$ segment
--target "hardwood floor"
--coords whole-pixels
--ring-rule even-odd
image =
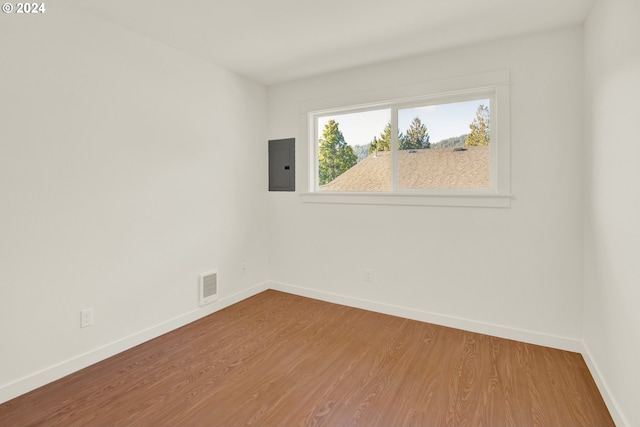
[[[22,396],[0,405],[0,426],[348,426],[566,426],[614,426],[612,420],[581,355],[342,306],[268,290],[249,299]]]

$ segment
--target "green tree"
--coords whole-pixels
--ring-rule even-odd
[[[400,150],[415,149],[428,149],[431,145],[429,141],[430,137],[427,131],[427,127],[422,123],[419,117],[415,117],[403,138],[399,139]]]
[[[379,137],[374,137],[369,146],[369,155],[377,151],[391,151],[391,122],[388,122],[384,129]],[[400,132],[398,136],[399,141],[402,141],[404,137]]]
[[[464,146],[467,136],[466,134],[460,136],[447,138],[440,141],[436,143],[432,143],[430,148],[434,149],[445,148],[456,148]]]
[[[374,137],[370,143],[369,144],[368,154],[376,153],[378,152],[376,151],[384,151],[379,149],[380,141],[378,141],[378,138],[374,136]]]
[[[490,121],[489,108],[481,104],[476,111],[476,117],[469,126],[470,132],[467,137],[464,146],[488,146],[490,142]]]
[[[352,148],[346,143],[343,135],[339,128],[338,123],[334,120],[329,120],[323,130],[321,138],[319,140],[318,156],[319,168],[319,184],[323,185],[332,181],[357,163],[357,157]]]

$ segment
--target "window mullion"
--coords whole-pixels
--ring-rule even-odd
[[[398,108],[395,106],[391,106],[391,120],[390,118],[391,125],[391,191],[394,192],[398,190],[398,148]]]

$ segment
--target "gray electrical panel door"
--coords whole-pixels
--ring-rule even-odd
[[[269,191],[295,191],[295,138],[287,138],[289,139],[269,140]]]

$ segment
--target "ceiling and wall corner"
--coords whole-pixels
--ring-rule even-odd
[[[475,0],[397,0],[392,3],[363,0],[244,0],[189,1],[125,0],[59,0],[84,11],[191,54],[267,85],[390,60],[513,36],[582,24],[594,0],[484,0],[480,2]]]

